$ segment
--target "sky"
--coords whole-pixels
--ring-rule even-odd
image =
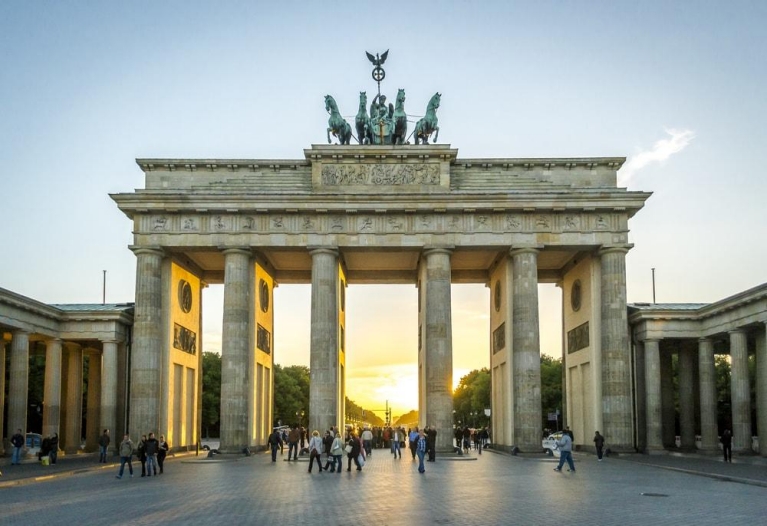
[[[147,2],[25,1],[5,0],[0,3],[0,286],[47,303],[101,302],[103,270],[107,270],[107,302],[134,300],[135,256],[126,248],[132,242],[131,225],[107,194],[143,187],[143,175],[134,158],[303,158],[303,148],[326,142],[324,94],[333,94],[343,115],[355,115],[360,91],[375,92],[366,53],[389,51],[382,91],[393,101],[397,88],[407,89],[407,113],[422,116],[431,94],[442,92],[439,142],[457,147],[459,158],[626,156],[618,185],[654,194],[629,224],[632,248],[627,257],[628,302],[652,301],[651,269],[655,267],[657,302],[712,302],[765,282],[767,251],[767,178],[759,160],[767,147],[764,51],[767,47],[767,2],[568,1],[510,2],[207,2],[183,1]],[[416,287],[357,285],[347,289],[347,395],[367,409],[382,409],[387,399],[397,415],[417,406]],[[489,364],[489,291],[480,285],[453,285],[454,382],[466,372]],[[309,364],[309,286],[284,285],[276,289],[275,361],[282,365]],[[540,286],[541,349],[546,355],[561,356],[560,293],[553,285]],[[204,350],[220,351],[222,286],[212,286],[204,292]]]

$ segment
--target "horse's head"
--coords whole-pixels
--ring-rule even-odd
[[[428,106],[429,108],[437,110],[436,109],[440,107],[441,95],[438,91],[430,100]]]
[[[366,105],[367,101],[366,91],[361,91],[360,94],[360,104],[362,105]]]
[[[403,89],[398,89],[398,92],[396,98],[396,106],[400,107],[404,104],[405,100],[405,90]]]
[[[325,98],[325,108],[327,112],[331,111],[331,101],[333,101],[333,99],[330,95],[326,95]]]

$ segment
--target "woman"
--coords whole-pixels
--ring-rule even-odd
[[[341,436],[340,432],[337,432],[334,439],[330,449],[330,454],[333,458],[333,463],[331,467],[331,472],[337,469],[337,472],[340,474],[342,470],[342,456],[344,452],[344,445]]]
[[[348,466],[347,471],[351,471],[351,464],[353,460],[357,467],[358,472],[359,471],[363,470],[359,462],[358,457],[361,453],[361,443],[355,434],[351,432],[349,442],[347,443],[351,446],[351,450],[348,454]]]
[[[141,477],[146,477],[146,463],[147,459],[146,450],[146,445],[147,435],[142,435],[141,439],[137,447],[137,456],[141,463],[142,468],[142,472]]]
[[[315,430],[312,432],[312,436],[309,442],[308,448],[310,453],[310,462],[308,472],[311,473],[314,462],[316,457],[319,472],[322,472],[322,467],[321,456],[323,444],[319,431]]]
[[[160,474],[164,473],[163,472],[163,464],[169,450],[169,445],[166,441],[164,436],[162,434],[160,437],[157,457],[158,465],[160,470]]]
[[[49,461],[50,464],[54,465],[56,464],[58,448],[59,438],[57,433],[54,433],[50,440]]]

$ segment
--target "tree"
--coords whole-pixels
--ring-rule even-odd
[[[220,424],[220,418],[219,413],[220,409],[221,387],[221,355],[211,352],[203,352],[202,376],[202,429],[206,438],[210,437],[211,433],[215,436],[219,436]]]
[[[551,425],[548,419],[548,413],[555,413],[558,409],[562,415],[562,403],[563,399],[562,390],[562,359],[555,359],[546,355],[541,355],[541,395],[542,417],[542,427],[545,428]]]
[[[453,394],[454,424],[463,426],[468,425],[472,427],[481,427],[489,425],[489,417],[485,415],[484,409],[491,407],[491,383],[490,372],[486,367],[480,370],[474,370],[463,376]]]
[[[275,425],[278,421],[285,425],[299,424],[306,425],[309,420],[309,395],[310,377],[308,367],[295,365],[282,368],[279,364],[274,364],[274,413]]]

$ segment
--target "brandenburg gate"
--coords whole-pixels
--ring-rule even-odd
[[[279,284],[311,283],[310,429],[344,426],[345,366],[347,350],[345,343],[345,289],[349,284],[370,283],[414,284],[418,291],[418,359],[420,424],[437,426],[437,449],[452,449],[452,354],[451,283],[481,283],[490,288],[490,366],[492,374],[493,442],[501,447],[540,451],[541,415],[538,283],[554,283],[562,288],[569,426],[582,430],[600,429],[613,450],[635,450],[631,351],[627,321],[625,257],[629,249],[628,222],[651,194],[617,187],[616,174],[624,158],[523,158],[461,159],[450,145],[365,144],[361,145],[312,145],[300,159],[138,159],[145,176],[145,188],[111,196],[132,221],[137,269],[130,394],[130,430],[133,436],[152,429],[167,429],[177,446],[193,445],[200,400],[201,291],[207,284],[224,283],[221,409],[221,450],[232,452],[265,444],[272,426],[274,341],[272,289]]]

